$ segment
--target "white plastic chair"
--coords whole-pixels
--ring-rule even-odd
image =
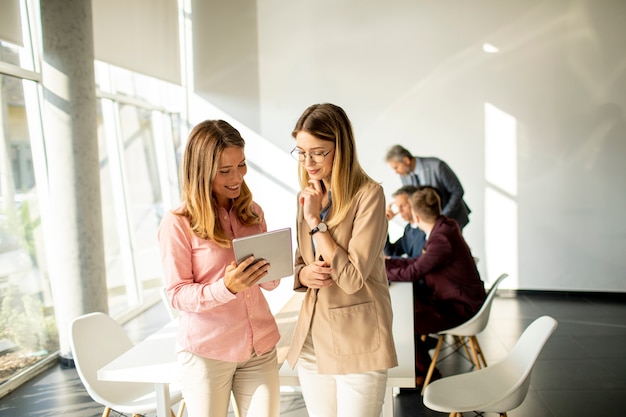
[[[487,364],[477,339],[476,335],[483,331],[487,326],[489,319],[491,307],[499,285],[509,275],[505,273],[498,277],[490,289],[479,311],[471,318],[467,321],[453,328],[438,332],[438,341],[426,376],[422,388],[422,395],[429,383],[433,374],[446,335],[450,335],[461,342],[468,356],[476,368],[480,369],[487,366]],[[471,355],[467,348],[465,341],[466,336],[471,349]]]
[[[532,370],[538,357],[547,341],[557,327],[557,321],[550,316],[541,316],[528,326],[507,356],[501,361],[488,367],[476,371],[443,378],[430,384],[425,391],[423,401],[428,408],[437,411],[450,413],[450,417],[461,416],[463,412],[485,412],[499,413],[501,417],[506,417],[508,411],[515,409],[522,404],[528,392]]]
[[[155,412],[157,407],[155,389],[154,384],[148,383],[114,382],[98,380],[96,371],[132,347],[133,344],[121,325],[109,316],[100,312],[94,312],[75,318],[70,325],[70,343],[74,361],[79,376],[88,393],[94,401],[105,406],[102,416],[107,417],[112,409],[118,412],[132,414],[133,417]],[[172,389],[170,393],[172,403],[181,402],[178,417],[182,416],[184,404],[180,390]]]

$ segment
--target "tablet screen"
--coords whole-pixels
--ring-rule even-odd
[[[270,267],[267,275],[256,283],[259,283],[287,277],[293,275],[293,257],[291,233],[291,228],[285,228],[277,230],[239,238],[233,239],[233,246],[235,257],[238,263],[252,255],[257,259],[265,259],[269,262]]]

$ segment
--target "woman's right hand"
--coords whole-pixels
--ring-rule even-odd
[[[269,263],[264,259],[255,259],[253,255],[242,261],[238,266],[235,261],[226,267],[224,279],[224,282],[227,288],[231,293],[236,294],[247,289],[256,284],[256,282],[266,275],[267,275],[270,267]]]
[[[320,216],[322,201],[324,197],[323,186],[321,181],[313,180],[309,180],[308,185],[300,193],[299,201],[303,208],[303,217],[311,228],[315,227],[320,221]]]
[[[386,216],[388,220],[390,220],[398,214],[397,206],[392,202],[387,205],[386,212]]]
[[[333,284],[331,273],[332,271],[330,266],[325,261],[321,260],[308,265],[300,270],[299,277],[298,277],[301,284],[309,288],[317,289],[327,287]]]

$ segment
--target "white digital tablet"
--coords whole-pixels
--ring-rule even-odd
[[[235,257],[238,263],[252,255],[257,259],[265,259],[271,264],[267,275],[257,282],[259,283],[287,277],[293,275],[293,253],[292,248],[291,227],[249,236],[234,239],[232,241]]]

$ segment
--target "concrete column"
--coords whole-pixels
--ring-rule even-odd
[[[52,221],[45,225],[51,287],[60,341],[61,363],[70,363],[69,324],[76,316],[95,311],[108,312],[104,250],[98,152],[92,17],[92,5],[90,0],[41,0],[41,12],[43,47],[44,137],[48,164],[51,216]]]

